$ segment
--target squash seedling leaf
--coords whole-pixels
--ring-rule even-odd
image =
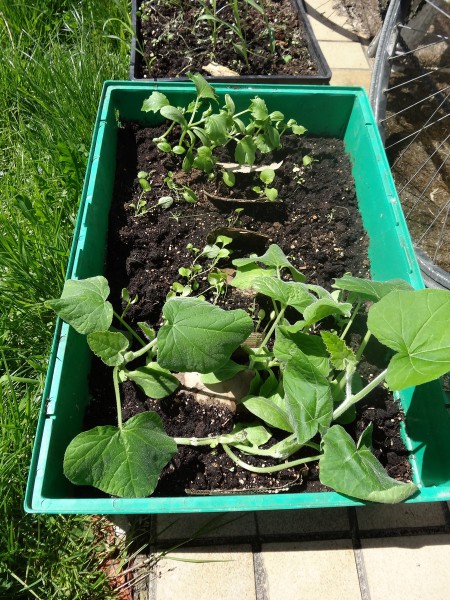
[[[261,396],[250,396],[242,401],[242,405],[251,413],[259,418],[270,426],[292,433],[293,429],[290,423],[288,414],[283,408],[275,403],[273,398],[268,398]]]
[[[370,308],[368,316],[368,328],[379,341],[398,353],[390,361],[387,372],[386,381],[390,389],[398,390],[430,381],[443,375],[450,370],[450,295],[447,290],[426,289],[417,291],[395,291],[390,293]]]
[[[166,322],[160,329],[157,336],[158,342],[158,364],[172,371],[208,373],[218,370],[228,362],[234,350],[245,341],[253,330],[253,322],[247,313],[241,309],[227,311],[200,299],[194,298],[172,298],[166,302],[162,311]]]
[[[330,385],[327,380],[306,355],[298,354],[287,363],[283,378],[283,381],[290,421],[297,439],[300,444],[307,442],[318,432],[324,432],[331,422],[333,410],[333,402]]]
[[[306,355],[311,363],[318,369],[323,376],[327,377],[330,372],[330,363],[329,356],[322,338],[316,335],[307,334],[300,331],[296,332],[291,331],[284,326],[278,326],[276,333],[276,337],[273,349],[276,358],[283,362],[287,362],[297,355],[300,354]]]
[[[154,412],[143,412],[129,419],[121,429],[113,426],[100,426],[80,434],[72,440],[66,451],[64,459],[64,473],[71,482],[80,485],[91,485],[113,496],[126,497],[146,497],[153,493],[158,481],[160,472],[177,452],[177,446],[174,440],[165,434],[160,417]]]
[[[357,448],[355,443],[346,431],[340,425],[334,425],[325,434],[323,438],[323,445],[324,453],[319,462],[320,466],[320,481],[340,493],[363,500],[385,503],[398,503],[408,498],[417,491],[417,486],[413,483],[403,483],[389,477],[383,467],[370,450],[369,432],[363,432],[361,442]]]
[[[350,274],[346,274],[340,278],[336,279],[332,287],[343,290],[353,292],[359,299],[377,301],[392,291],[399,290],[411,290],[413,289],[411,285],[402,279],[395,279],[383,282],[369,280],[351,276]]]
[[[308,291],[305,285],[299,282],[287,282],[280,279],[265,276],[254,279],[251,286],[254,290],[280,302],[283,306],[291,306],[295,308],[302,314],[308,306],[314,302],[314,297]]]
[[[155,362],[151,362],[144,367],[140,367],[132,371],[126,371],[127,378],[135,382],[138,386],[148,397],[158,399],[164,398],[176,391],[179,386],[179,380],[168,371]]]
[[[124,354],[129,346],[129,341],[125,335],[120,332],[104,331],[97,331],[88,335],[87,339],[89,346],[94,353],[101,358],[104,363],[109,366],[121,366],[124,362]]]
[[[233,265],[240,267],[253,263],[260,263],[266,266],[271,267],[281,268],[283,267],[288,268],[294,281],[299,282],[304,282],[306,278],[303,274],[294,267],[289,261],[284,253],[278,245],[272,244],[264,254],[260,256],[253,256],[246,258],[236,259],[232,261]]]
[[[107,281],[102,275],[82,280],[69,280],[65,282],[61,298],[46,301],[45,306],[52,309],[60,317],[80,333],[86,335],[95,331],[105,331],[109,329],[113,316],[113,309],[111,303],[107,301],[110,290]]]

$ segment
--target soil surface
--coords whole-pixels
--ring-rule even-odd
[[[138,296],[139,302],[131,307],[128,317],[134,322],[141,321],[157,324],[163,304],[173,282],[187,283],[178,273],[179,267],[190,267],[196,255],[187,248],[188,243],[201,250],[222,231],[229,226],[259,233],[263,238],[250,237],[249,243],[231,244],[231,259],[247,256],[252,252],[263,252],[272,243],[280,246],[296,267],[304,273],[308,281],[328,288],[332,279],[350,271],[356,276],[368,274],[369,266],[367,255],[368,243],[359,213],[349,159],[345,156],[342,140],[295,136],[283,136],[283,148],[265,155],[264,164],[282,163],[272,185],[277,187],[279,194],[278,202],[255,202],[259,197],[251,188],[258,182],[256,174],[236,176],[236,186],[230,190],[222,181],[221,175],[211,181],[203,172],[195,170],[188,174],[179,171],[182,158],[159,152],[152,139],[163,132],[161,128],[147,128],[127,122],[119,132],[118,163],[114,201],[110,215],[108,246],[110,250],[106,274],[111,286],[113,303],[120,305],[120,290],[125,286],[132,297]],[[164,182],[167,172],[175,173],[174,180],[179,185],[187,185],[197,194],[198,203],[190,204],[181,199],[166,210],[156,207],[159,198],[173,193]],[[136,217],[134,207],[143,193],[136,174],[141,171],[146,171],[153,190],[143,196],[149,212]],[[225,301],[219,297],[218,305],[231,304],[248,305],[254,301],[241,295],[240,291],[230,287]],[[302,158],[306,154],[315,160],[307,167],[302,167]],[[230,155],[222,155],[224,162],[234,162],[232,149]],[[232,268],[231,261],[219,263],[222,268]],[[209,285],[201,279],[199,293]],[[214,201],[225,196],[231,198],[230,202]],[[205,291],[206,299],[211,300],[212,294]]]
[[[138,52],[137,77],[149,78],[186,76],[188,71],[215,75],[204,68],[211,63],[230,69],[236,75],[316,75],[317,68],[310,54],[305,37],[305,28],[290,0],[265,0],[266,16],[272,32],[270,35],[264,17],[254,7],[240,1],[240,22],[247,49],[247,61],[237,47],[243,47],[239,37],[231,28],[218,23],[215,45],[212,41],[214,22],[198,18],[206,14],[202,8],[203,3],[185,0],[172,4],[163,0],[150,1],[141,2],[138,14],[138,31],[143,59]],[[236,21],[230,3],[223,0],[217,0],[217,13],[222,21],[235,26]]]
[[[230,224],[266,235],[261,242],[251,240],[250,247],[235,245],[231,258],[246,256],[252,251],[263,252],[270,243],[279,244],[294,265],[303,271],[308,281],[329,287],[330,280],[347,272],[362,276],[368,273],[367,241],[359,215],[349,159],[345,154],[342,141],[335,139],[291,136],[283,139],[283,148],[267,156],[267,164],[284,161],[277,171],[276,183],[281,202],[237,204],[236,198],[254,198],[248,174],[231,192],[235,202],[211,202],[211,196],[231,195],[220,179],[212,180],[195,170],[188,174],[179,174],[180,158],[161,153],[151,140],[162,131],[126,122],[119,131],[115,188],[110,217],[106,273],[111,289],[111,299],[117,310],[121,307],[120,292],[126,286],[132,298],[137,294],[138,300],[126,315],[130,322],[146,321],[149,325],[159,327],[162,306],[173,282],[184,282],[177,269],[191,265],[194,256],[186,247],[188,243],[202,249],[214,233]],[[236,466],[220,448],[213,452],[204,449],[184,446],[164,470],[155,494],[170,495],[205,493],[228,493],[298,491],[317,491],[326,489],[318,479],[318,466],[311,463],[308,469],[292,469],[269,475],[259,475]],[[197,437],[230,432],[237,418],[241,421],[247,417],[223,407],[199,405],[188,392],[182,390],[161,401],[148,398],[131,382],[127,380],[121,387],[124,420],[144,410],[155,410],[162,418],[166,432],[176,437]],[[372,420],[374,421],[374,451],[393,478],[410,480],[411,470],[399,432],[402,414],[382,389],[370,396],[370,404],[359,407],[358,419],[347,427],[355,440]],[[86,419],[86,427],[116,423],[111,369],[96,359],[91,372],[91,402]],[[199,199],[195,205],[179,201],[167,210],[155,206],[160,197],[169,194],[164,179],[168,170],[173,170],[176,180],[194,189]],[[230,286],[225,297],[219,297],[217,303],[228,308],[243,307],[258,312],[258,298],[250,297]],[[143,193],[136,174],[140,171],[148,171],[152,189],[145,197],[149,211],[136,217],[134,209]],[[276,461],[245,456],[244,460],[249,463],[268,466]],[[294,172],[305,154],[315,159],[308,167]],[[199,294],[207,284],[200,280]],[[236,206],[245,208],[243,212],[235,213]],[[226,268],[232,267],[229,261],[220,266]]]

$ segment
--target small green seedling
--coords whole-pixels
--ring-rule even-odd
[[[187,248],[196,256],[190,266],[186,267],[180,267],[178,271],[179,275],[185,279],[185,283],[174,282],[166,298],[169,299],[176,296],[189,296],[199,290],[202,282],[206,281],[209,285],[202,293],[199,297],[204,298],[207,293],[212,291],[214,304],[218,300],[219,296],[225,294],[227,287],[227,275],[217,267],[217,263],[221,260],[227,258],[231,255],[232,251],[225,246],[231,245],[232,239],[227,236],[219,235],[213,244],[206,245],[203,250],[196,248],[191,244],[187,244]],[[204,266],[200,265],[197,261],[202,258],[206,258],[210,261]]]
[[[255,192],[261,197],[266,197],[269,201],[273,202],[277,199],[278,195],[278,189],[269,186],[274,181],[275,177],[275,171],[269,168],[262,170],[259,174],[259,178],[265,187],[263,189],[259,186],[253,186],[252,189]]]
[[[143,170],[138,173],[138,178],[141,189],[142,190],[139,196],[137,203],[130,203],[130,207],[134,209],[134,216],[137,217],[141,216],[149,212],[150,208],[147,208],[147,202],[144,198],[145,195],[151,191],[152,188],[150,183],[148,180],[149,174]]]
[[[177,201],[181,201],[183,200],[191,204],[196,203],[198,199],[197,196],[193,190],[187,186],[178,184],[174,179],[174,173],[171,171],[169,171],[164,179],[165,184],[173,195],[173,196],[169,195],[161,198],[158,203],[160,205],[164,208],[169,208],[173,204],[174,200],[174,196]]]
[[[227,216],[227,222],[229,227],[233,227],[238,226],[242,224],[241,218],[240,218],[242,213],[244,212],[244,208],[240,207],[242,208],[236,208],[233,212],[228,218]]]

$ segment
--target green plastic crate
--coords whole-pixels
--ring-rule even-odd
[[[90,365],[90,353],[85,338],[58,320],[54,338],[26,494],[25,507],[28,512],[53,513],[100,513],[115,514],[184,513],[350,506],[365,504],[334,492],[181,497],[128,499],[77,497],[77,489],[63,475],[63,455],[68,444],[81,429],[85,407],[88,400],[88,377]],[[403,278],[419,289],[423,285],[383,148],[365,91],[359,88],[309,86],[241,85],[216,85],[218,95],[231,94],[238,108],[248,105],[249,99],[257,95],[265,100],[270,110],[280,110],[306,127],[310,133],[342,138],[351,159],[361,215],[370,240],[369,254],[373,279]],[[193,84],[186,83],[106,82],[102,93],[67,273],[67,278],[83,278],[101,274],[103,270],[108,219],[115,170],[117,118],[151,122],[152,116],[140,112],[143,101],[155,88],[164,93],[176,104],[189,102],[194,96]],[[415,481],[420,491],[407,502],[450,500],[450,421],[440,384],[434,382],[402,393],[400,399],[406,414],[405,443],[410,450]]]

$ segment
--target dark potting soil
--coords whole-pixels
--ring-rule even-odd
[[[264,19],[258,11],[244,2],[240,2],[241,23],[248,49],[248,65],[233,45],[239,43],[239,39],[230,28],[218,25],[215,49],[211,40],[213,25],[211,20],[198,20],[202,13],[202,3],[183,0],[175,4],[160,0],[150,2],[144,1],[139,6],[140,37],[143,56],[141,70],[137,75],[145,78],[186,76],[188,71],[210,74],[203,69],[212,62],[232,70],[240,75],[316,75],[317,69],[308,49],[304,27],[290,0],[266,0],[264,4],[268,20],[274,32],[274,53],[269,52],[269,37]],[[234,24],[231,3],[217,0],[217,11],[221,20]]]
[[[359,277],[368,273],[367,240],[359,214],[349,159],[345,154],[342,141],[337,139],[290,136],[283,138],[283,149],[265,156],[264,164],[281,163],[274,183],[279,191],[280,203],[263,203],[211,202],[211,196],[220,197],[232,194],[235,199],[256,197],[251,190],[253,174],[246,177],[230,191],[219,178],[211,181],[203,174],[195,170],[188,174],[180,172],[181,158],[159,152],[151,140],[162,132],[158,129],[146,128],[134,123],[125,123],[119,131],[115,188],[110,215],[106,271],[111,290],[110,298],[119,312],[121,291],[126,286],[132,298],[137,294],[138,300],[126,315],[131,324],[143,321],[158,328],[163,304],[173,282],[184,282],[177,269],[191,265],[194,256],[187,243],[201,249],[229,224],[266,235],[262,243],[251,240],[248,247],[234,246],[230,261],[219,265],[231,269],[231,259],[256,251],[262,254],[270,243],[278,244],[296,267],[304,273],[308,282],[322,285],[328,289],[333,278],[349,272]],[[212,452],[208,449],[180,446],[177,454],[162,474],[155,495],[178,495],[186,493],[240,493],[244,490],[264,492],[325,490],[318,480],[318,467],[312,463],[303,471],[297,468],[266,475],[252,473],[238,466],[219,448]],[[126,381],[121,388],[124,421],[143,410],[152,410],[160,414],[167,433],[175,437],[201,437],[230,432],[237,417],[226,408],[198,404],[189,393],[180,390],[171,397],[158,401],[147,398],[132,382]],[[366,405],[359,406],[357,420],[346,427],[355,440],[370,422],[374,422],[374,451],[391,476],[403,480],[410,480],[411,470],[400,434],[401,412],[383,389],[377,389]],[[115,423],[114,393],[110,368],[94,359],[90,385],[93,398],[86,417],[86,427]],[[176,202],[169,210],[156,207],[157,199],[170,193],[164,181],[168,171],[172,171],[177,182],[191,187],[198,196],[198,203]],[[225,297],[219,297],[218,304],[226,308],[258,309],[258,299],[229,286]],[[135,206],[143,193],[136,174],[140,171],[146,171],[152,188],[144,197],[149,212],[136,217]],[[244,456],[244,461],[258,466],[276,464],[273,460]],[[304,154],[315,159],[308,167],[301,167]],[[200,281],[200,293],[208,284]],[[245,209],[236,214],[236,207]]]

